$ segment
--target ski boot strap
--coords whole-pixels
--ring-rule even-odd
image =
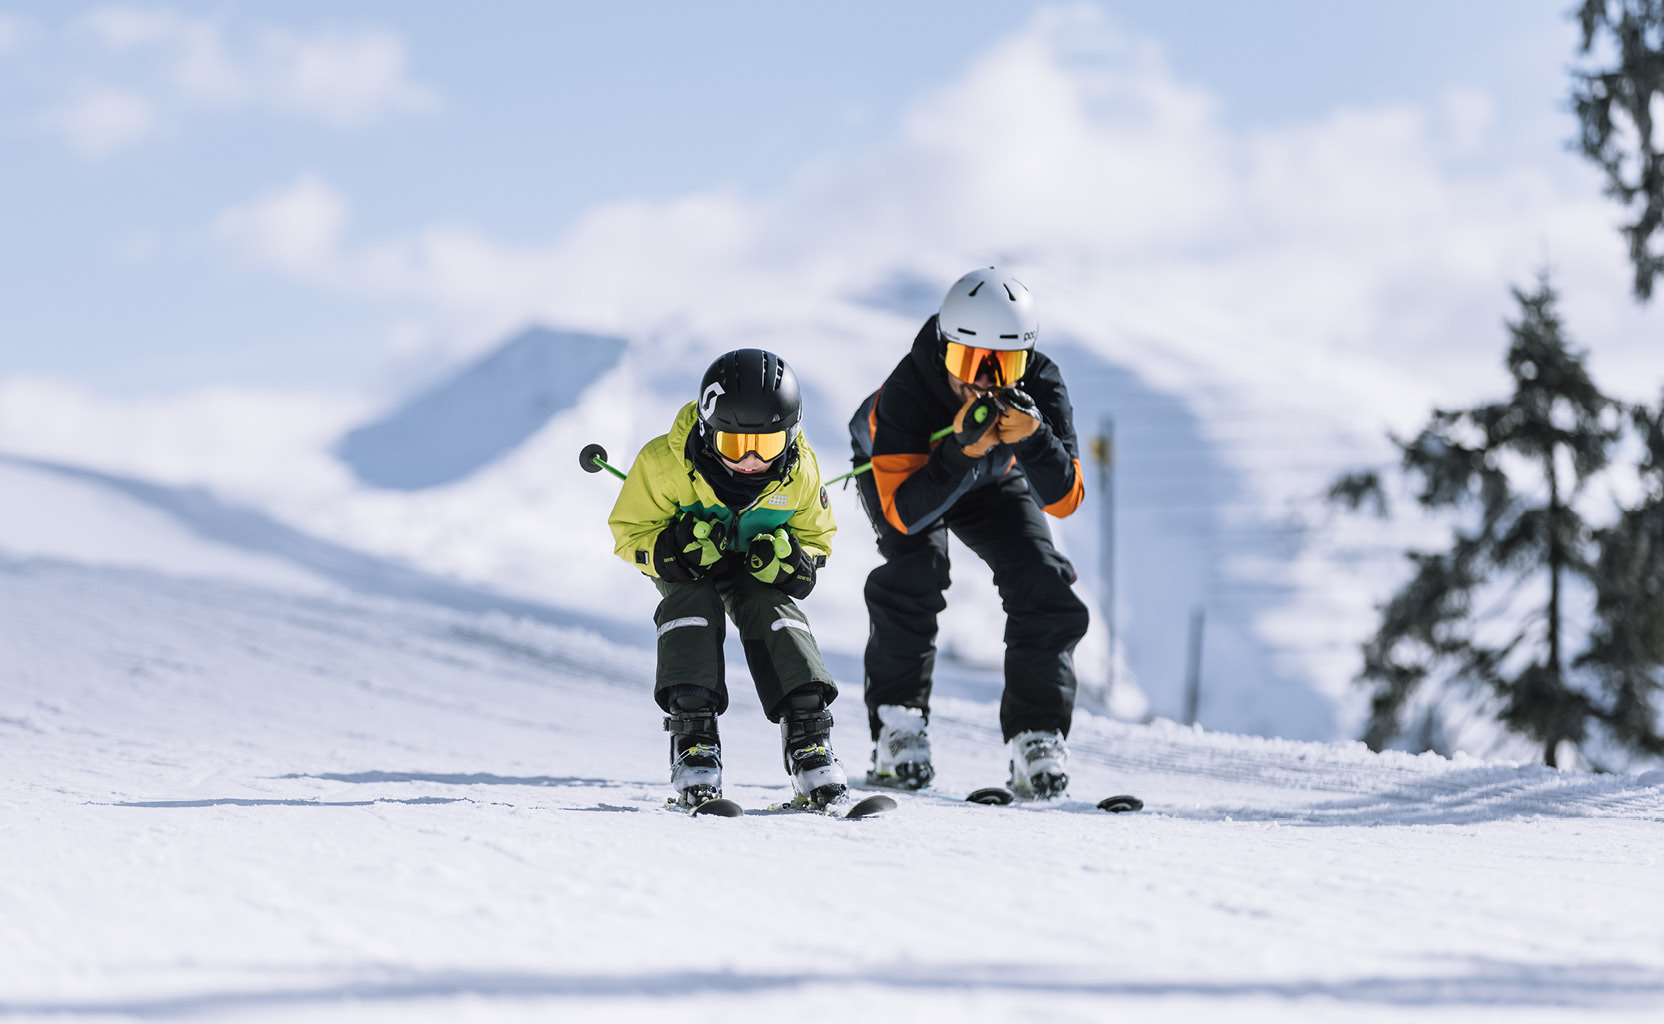
[[[717,732],[717,713],[710,709],[694,711],[677,711],[666,716],[664,720],[664,730],[674,735],[711,736]]]
[[[795,710],[787,712],[783,722],[786,740],[790,743],[828,736],[833,725],[833,717],[830,710],[807,711]]]

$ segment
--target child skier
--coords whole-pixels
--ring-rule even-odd
[[[655,695],[671,737],[671,779],[679,804],[688,808],[721,796],[721,758],[717,719],[730,703],[724,679],[724,613],[733,620],[766,715],[781,726],[785,766],[799,800],[822,808],[847,796],[846,773],[829,747],[835,684],[825,667],[805,616],[794,602],[812,590],[836,529],[814,453],[800,431],[801,399],[796,375],[779,356],[756,348],[721,355],[705,372],[698,400],[682,408],[668,434],[650,440],[635,458],[609,520],[617,555],[652,579],[662,598],[655,614],[658,641]]]

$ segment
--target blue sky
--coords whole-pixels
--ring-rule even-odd
[[[504,247],[535,246],[561,236],[599,205],[707,193],[766,198],[809,168],[882,147],[917,104],[1031,21],[1040,3],[632,4],[325,2],[87,5],[0,2],[1,271],[7,282],[0,326],[0,379],[16,373],[64,378],[114,393],[164,392],[219,383],[352,387],[379,379],[398,331],[419,331],[427,313],[403,298],[239,264],[213,239],[226,211],[304,179],[320,181],[351,204],[347,238],[375,239],[437,225],[462,225]],[[1225,127],[1238,132],[1313,121],[1348,108],[1435,107],[1455,89],[1487,97],[1491,130],[1464,160],[1563,167],[1570,122],[1561,107],[1574,36],[1562,2],[1190,3],[1099,3],[1121,31],[1159,46],[1175,78],[1212,96]]]

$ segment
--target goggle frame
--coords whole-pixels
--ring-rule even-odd
[[[741,433],[712,430],[712,447],[719,456],[736,463],[743,461],[748,454],[755,454],[765,462],[772,462],[785,452],[790,442],[789,431],[785,430],[762,433]]]
[[[974,384],[985,362],[991,360],[995,363],[994,382],[995,387],[1007,387],[1016,385],[1026,372],[1031,349],[994,349],[969,345],[946,338],[945,364],[948,374],[965,383]]]

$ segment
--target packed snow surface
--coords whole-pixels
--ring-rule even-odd
[[[792,812],[706,820],[666,809],[666,740],[651,696],[652,651],[546,621],[311,588],[304,591],[8,556],[0,573],[0,1016],[8,1020],[1175,1020],[1657,1020],[1664,1009],[1664,777],[1592,774],[1227,735],[1078,715],[1072,739],[1074,801],[1054,806],[977,807],[957,798],[1004,775],[990,679],[949,679],[931,724],[941,774],[934,795],[902,795],[898,812],[860,823]],[[723,725],[729,794],[757,813],[788,795],[775,734],[738,669]],[[834,743],[851,769],[865,762],[857,682],[849,682]],[[1142,796],[1144,813],[1109,816],[1090,801],[1120,791]]]

